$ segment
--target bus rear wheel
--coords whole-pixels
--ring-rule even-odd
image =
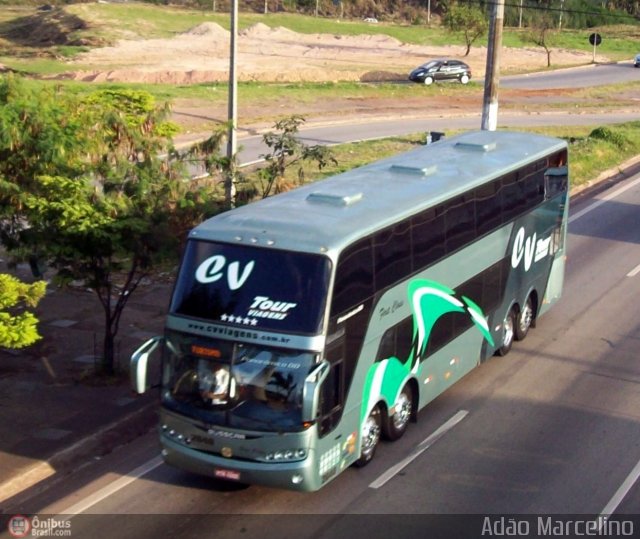
[[[359,459],[355,462],[355,466],[362,467],[369,463],[373,458],[378,444],[380,440],[381,428],[381,415],[379,406],[377,404],[370,413],[362,426],[361,437],[362,438],[361,453]]]
[[[387,418],[383,425],[383,433],[386,439],[394,441],[400,438],[406,431],[412,415],[413,407],[413,392],[409,386],[405,385],[399,395],[394,405],[394,413]]]
[[[527,335],[528,332],[532,325],[534,313],[531,295],[526,300],[525,304],[518,314],[515,326],[515,339],[519,341],[523,340]]]
[[[501,347],[497,349],[497,354],[501,356],[506,356],[511,349],[513,344],[516,320],[516,314],[514,308],[512,308],[507,315],[503,323],[503,339]]]

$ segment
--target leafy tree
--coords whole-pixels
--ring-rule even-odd
[[[181,163],[168,157],[175,155],[170,144],[175,128],[165,120],[169,108],[158,106],[150,93],[131,90],[102,90],[81,98],[60,95],[52,91],[32,91],[25,87],[15,92],[16,82],[5,80],[0,86],[0,156],[8,156],[10,164],[0,163],[0,218],[5,234],[1,237],[13,255],[25,257],[35,252],[57,270],[58,281],[81,280],[97,294],[104,311],[104,334],[101,371],[108,374],[114,373],[115,340],[122,314],[127,302],[156,262],[164,256],[176,254],[181,237],[176,232],[176,223],[186,228],[183,215],[198,216],[205,197],[202,193],[208,186],[194,186],[188,179]],[[23,118],[23,122],[15,123],[14,118]]]
[[[444,17],[444,24],[447,29],[453,33],[461,33],[464,37],[466,48],[465,56],[469,55],[473,43],[487,32],[488,26],[488,16],[479,8],[470,4],[453,4]]]
[[[0,347],[11,348],[22,348],[32,344],[41,338],[37,330],[38,319],[26,308],[34,308],[45,294],[46,284],[43,280],[32,284],[27,284],[8,274],[0,274]]]
[[[299,127],[306,121],[302,117],[294,115],[276,122],[274,126],[276,131],[271,131],[263,135],[264,144],[272,151],[261,156],[267,161],[267,166],[259,171],[259,175],[262,181],[262,198],[291,189],[294,186],[286,181],[285,176],[287,170],[297,167],[297,175],[299,184],[304,181],[304,174],[303,163],[308,162],[315,162],[320,170],[330,163],[338,164],[331,151],[328,147],[320,145],[308,146],[297,138]]]

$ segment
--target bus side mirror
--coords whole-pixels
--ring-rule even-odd
[[[130,361],[130,376],[133,391],[139,394],[144,394],[149,387],[147,379],[149,360],[150,356],[158,346],[164,337],[156,336],[146,342],[132,354]]]
[[[310,422],[315,420],[318,413],[320,389],[322,383],[326,378],[330,369],[330,364],[325,358],[305,379],[303,391],[303,399],[302,420],[305,422]]]

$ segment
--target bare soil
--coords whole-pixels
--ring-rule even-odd
[[[352,36],[321,34],[300,34],[281,27],[275,29],[259,23],[240,32],[237,41],[238,53],[237,62],[238,80],[243,81],[283,82],[360,81],[405,80],[409,70],[433,58],[449,56],[461,57],[465,49],[461,45],[442,47],[405,44],[389,36],[379,35]],[[170,39],[120,40],[113,46],[94,49],[77,57],[66,76],[77,80],[185,84],[228,80],[230,34],[216,23],[206,22]],[[504,47],[501,60],[502,73],[546,68],[546,54],[542,48],[521,48],[515,49]],[[558,49],[551,52],[554,66],[585,64],[591,61],[591,54]],[[470,54],[463,59],[470,64],[474,77],[484,77],[486,57],[486,47],[472,47]],[[84,65],[93,67],[88,70],[78,68]]]
[[[272,28],[259,23],[240,32],[237,41],[238,53],[236,67],[239,80],[268,82],[407,81],[407,75],[411,69],[434,58],[445,57],[461,58],[470,65],[475,79],[484,77],[487,47],[475,46],[465,58],[463,45],[441,46],[422,46],[405,44],[391,37],[377,34],[357,36],[318,34],[300,34],[284,28]],[[118,41],[115,45],[95,48],[76,57],[69,65],[68,72],[60,77],[90,82],[162,83],[179,85],[228,81],[230,33],[215,23],[206,22],[170,39],[127,39]],[[239,125],[249,132],[271,127],[275,118],[293,114],[304,116],[309,121],[329,121],[357,117],[411,114],[428,110],[434,114],[461,114],[481,110],[482,102],[481,92],[448,92],[444,84],[425,95],[423,91],[402,100],[390,98],[339,98],[300,102],[239,103]],[[227,119],[226,106],[197,101],[177,100],[174,104],[174,120],[181,125],[185,133],[209,131],[214,125]],[[502,74],[537,70],[546,68],[546,54],[542,48],[513,48],[503,47],[500,63]],[[501,106],[511,103],[516,107],[544,107],[545,102],[557,102],[563,92],[501,91]],[[553,67],[589,64],[593,59],[589,53],[557,49],[552,51]],[[597,61],[606,62],[607,58],[598,56]]]

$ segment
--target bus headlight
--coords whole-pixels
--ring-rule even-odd
[[[266,454],[263,460],[270,462],[279,462],[296,461],[305,459],[307,455],[307,451],[304,449],[298,448],[300,449],[295,449],[279,450],[270,452]]]

